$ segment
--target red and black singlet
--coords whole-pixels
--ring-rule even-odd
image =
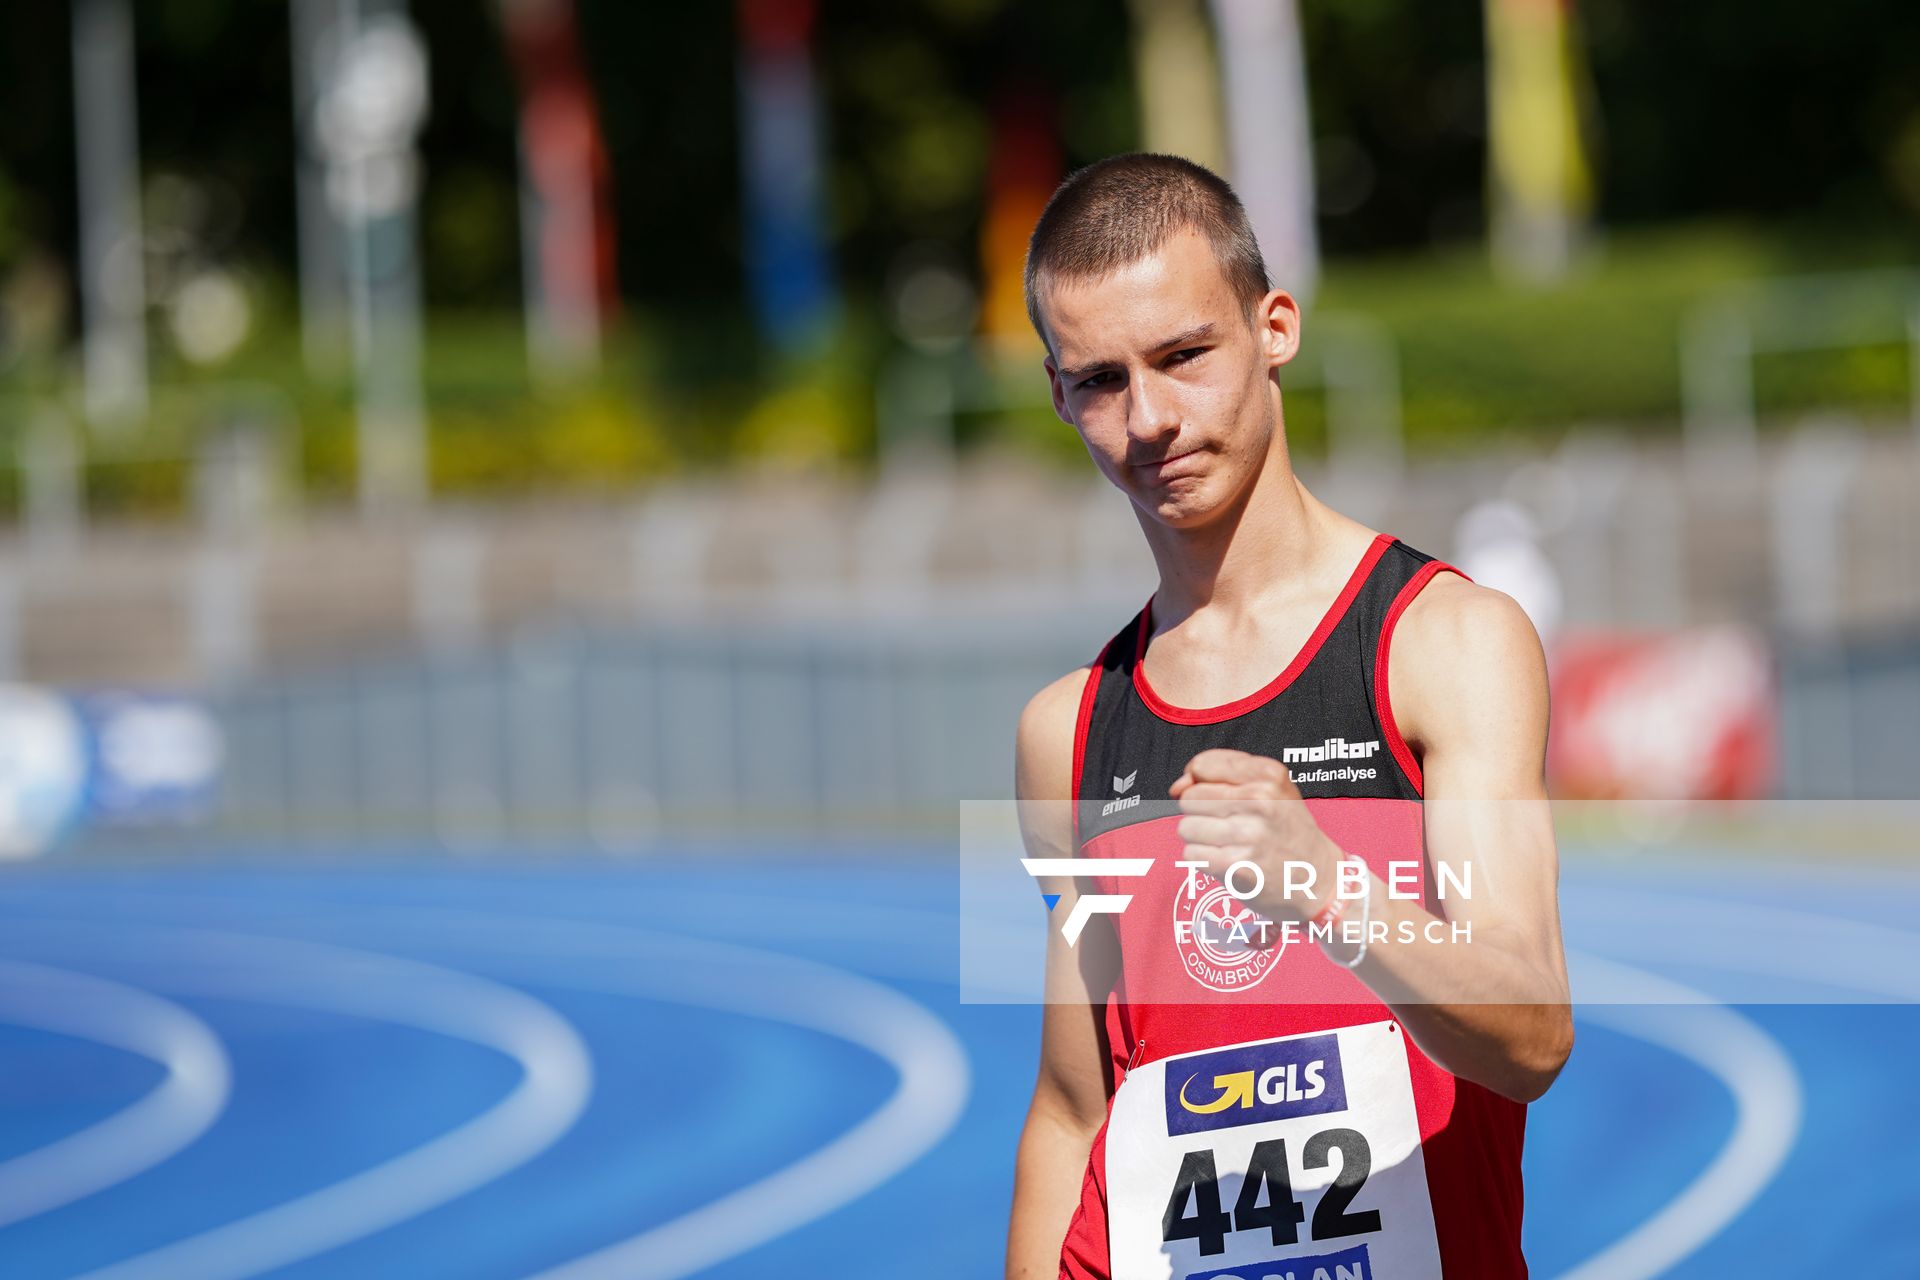
[[[1124,1091],[1130,1070],[1143,1078],[1124,1110],[1132,1132],[1114,1136],[1123,1109],[1118,1092],[1095,1144],[1060,1262],[1063,1278],[1241,1275],[1209,1259],[1257,1260],[1246,1274],[1286,1273],[1277,1263],[1365,1262],[1354,1274],[1397,1280],[1436,1274],[1481,1280],[1523,1277],[1521,1156],[1525,1107],[1434,1065],[1394,1024],[1392,1013],[1355,977],[1306,940],[1267,950],[1236,944],[1234,925],[1251,915],[1208,876],[1195,881],[1173,863],[1182,855],[1168,789],[1196,753],[1219,746],[1285,761],[1318,824],[1346,851],[1385,877],[1388,862],[1424,861],[1421,767],[1394,723],[1386,675],[1396,623],[1417,592],[1448,566],[1383,534],[1376,538],[1297,657],[1264,688],[1231,704],[1205,709],[1174,707],[1153,691],[1142,664],[1152,626],[1151,601],[1108,645],[1088,676],[1079,710],[1075,747],[1076,838],[1082,858],[1153,858],[1147,876],[1083,878],[1082,892],[1134,895],[1123,914],[1108,916],[1119,940],[1123,976],[1104,1013],[1117,1089]],[[1261,1137],[1245,1179],[1273,1176],[1274,1163],[1318,1159],[1320,1165],[1286,1171],[1241,1207],[1264,1225],[1288,1178],[1314,1186],[1315,1169],[1345,1168],[1346,1215],[1319,1204],[1298,1223],[1248,1233],[1230,1211],[1237,1179],[1223,1173],[1207,1201],[1192,1185],[1232,1158],[1231,1139]],[[1237,1095],[1238,1071],[1299,1056],[1323,1042],[1343,1054],[1350,1121],[1323,1096],[1287,1111],[1287,1082],[1303,1093],[1297,1066],[1258,1073],[1259,1098]],[[1385,1054],[1398,1095],[1365,1112],[1358,1094]],[[1179,1175],[1137,1172],[1116,1162],[1149,1163],[1157,1143]],[[1444,917],[1430,871],[1424,871],[1423,903]],[[1367,1123],[1383,1128],[1365,1149]],[[1124,1203],[1129,1223],[1109,1220]]]

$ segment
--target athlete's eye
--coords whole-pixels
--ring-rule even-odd
[[[1207,348],[1196,347],[1181,350],[1174,353],[1170,359],[1170,363],[1181,364],[1188,363],[1206,353]]]
[[[1096,389],[1102,386],[1107,385],[1117,376],[1110,371],[1103,371],[1091,375],[1077,383],[1077,389],[1084,390]]]

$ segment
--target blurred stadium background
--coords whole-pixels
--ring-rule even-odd
[[[1590,1010],[1569,1075],[1533,1115],[1530,1250],[1543,1275],[1795,1275],[1867,1235],[1880,1274],[1920,1274],[1920,1233],[1898,1211],[1920,1188],[1881,1136],[1920,1119],[1891,1066],[1920,1036],[1898,968],[1917,896],[1920,686],[1920,8],[1716,0],[1677,12],[1639,0],[1056,0],[747,0],[671,6],[593,0],[53,0],[0,18],[0,936],[0,1272],[8,1276],[994,1274],[1037,1012],[956,1002],[953,850],[960,803],[1008,793],[1013,720],[1034,688],[1089,657],[1153,582],[1131,515],[1052,415],[1019,295],[1025,236],[1052,186],[1074,166],[1121,149],[1171,150],[1221,167],[1246,197],[1276,276],[1307,300],[1305,352],[1282,379],[1297,464],[1316,493],[1518,597],[1548,640],[1556,689],[1551,781],[1565,799],[1738,804],[1771,839],[1674,836],[1622,872],[1617,823],[1568,831],[1569,942],[1606,953],[1620,877],[1773,912],[1821,899],[1879,964],[1872,978],[1783,974],[1779,1009]],[[1599,1155],[1629,1091],[1643,1149]],[[1782,1240],[1783,1214],[1826,1226]]]

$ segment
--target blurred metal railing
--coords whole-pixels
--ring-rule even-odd
[[[1875,633],[1814,641],[1783,639],[1778,648],[1782,725],[1778,794],[1789,799],[1920,799],[1920,629],[1904,627]]]
[[[282,846],[436,842],[454,848],[546,841],[626,850],[671,833],[766,831],[792,836],[948,826],[960,801],[1009,796],[1014,728],[1023,702],[1048,681],[1089,660],[1111,615],[1102,612],[1080,619],[1058,616],[1015,628],[965,616],[907,625],[871,621],[834,627],[654,626],[621,633],[559,626],[528,633],[503,650],[357,665],[250,684],[219,699],[230,757],[218,835]]]
[[[1089,660],[1113,614],[1035,618],[829,627],[661,626],[620,633],[584,628],[546,628],[500,650],[357,665],[249,685],[218,701],[230,752],[216,839],[279,848],[555,847],[642,850],[658,840],[704,834],[800,839],[951,829],[961,802],[1010,796],[1014,729],[1024,701],[1047,682]],[[1920,798],[1920,631],[1847,642],[1780,642],[1782,737],[1777,795],[1817,799]]]

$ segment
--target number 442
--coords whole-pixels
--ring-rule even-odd
[[[1227,1232],[1269,1228],[1274,1245],[1291,1245],[1299,1242],[1299,1225],[1305,1218],[1305,1207],[1294,1198],[1284,1138],[1259,1141],[1254,1147],[1231,1217],[1222,1209],[1214,1153],[1210,1148],[1186,1152],[1162,1221],[1164,1241],[1196,1240],[1202,1256],[1223,1253]],[[1307,1171],[1326,1168],[1332,1151],[1341,1153],[1341,1168],[1315,1208],[1310,1238],[1321,1240],[1379,1231],[1381,1226],[1378,1210],[1347,1211],[1371,1172],[1371,1151],[1362,1133],[1350,1128],[1334,1128],[1313,1135],[1305,1144],[1302,1164]],[[1194,1213],[1185,1213],[1190,1198]],[[1267,1203],[1259,1204],[1264,1187]]]

